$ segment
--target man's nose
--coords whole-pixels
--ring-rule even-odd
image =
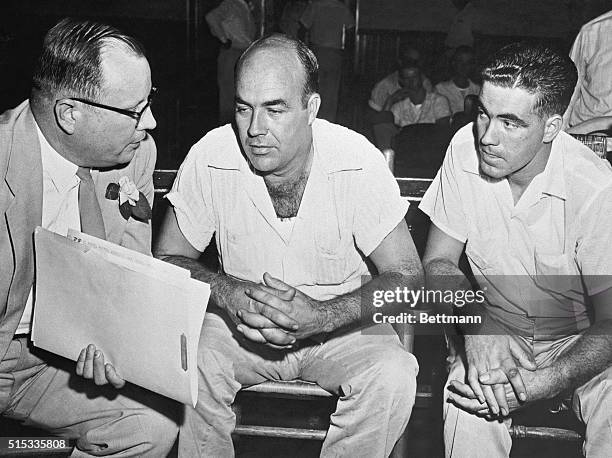
[[[137,128],[140,130],[152,130],[156,128],[157,123],[152,111],[152,108],[149,106],[145,111],[139,121]]]
[[[265,135],[267,132],[267,127],[264,114],[258,110],[253,110],[249,126],[248,133],[249,136],[253,137],[261,135]]]
[[[494,123],[490,121],[486,123],[482,123],[480,129],[482,134],[480,139],[480,143],[484,146],[494,145],[498,144],[498,137]]]

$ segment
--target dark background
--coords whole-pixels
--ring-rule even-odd
[[[216,57],[219,43],[210,33],[204,19],[205,14],[218,4],[217,0],[0,0],[0,112],[17,105],[28,96],[32,66],[46,31],[62,17],[70,16],[100,20],[114,25],[135,36],[145,45],[152,68],[154,83],[159,89],[154,109],[158,124],[154,134],[159,150],[158,168],[176,168],[192,144],[217,124]],[[445,76],[437,73],[436,62],[443,49],[445,34],[456,11],[450,0],[345,0],[353,10],[359,5],[359,51],[354,49],[355,35],[349,37],[345,53],[346,63],[341,93],[338,122],[370,135],[363,114],[372,85],[392,68],[400,45],[408,41],[421,48],[430,78],[435,82]],[[477,51],[481,57],[499,46],[520,37],[539,37],[551,42],[567,51],[580,25],[610,7],[610,0],[479,0],[480,7],[487,19]],[[275,31],[285,0],[257,0],[259,29],[266,32]]]

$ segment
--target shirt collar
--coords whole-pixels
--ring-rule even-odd
[[[41,151],[42,169],[44,174],[48,177],[59,192],[64,192],[73,186],[77,182],[76,174],[78,166],[69,161],[59,154],[49,143],[46,139],[35,120],[36,129],[38,134]]]
[[[560,132],[554,140],[553,139],[551,150],[545,169],[542,173],[541,182],[541,191],[542,193],[554,196],[564,200],[566,199],[566,194],[564,166],[564,156],[566,153],[566,143],[564,136],[568,135],[564,132]]]

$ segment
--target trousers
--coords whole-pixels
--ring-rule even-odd
[[[187,406],[179,437],[179,457],[232,457],[234,452],[231,436],[236,420],[231,407],[237,392],[243,387],[260,383],[267,380],[286,380],[300,379],[317,383],[323,388],[339,396],[336,410],[331,416],[329,429],[322,447],[321,457],[379,457],[388,456],[407,425],[415,401],[418,366],[415,357],[403,349],[396,334],[389,333],[386,327],[374,336],[357,331],[332,336],[322,343],[307,341],[296,349],[280,351],[247,341],[235,328],[233,324],[214,314],[207,312],[200,340],[198,356],[199,376],[199,396],[195,410]]]
[[[75,363],[31,347],[26,336],[13,339],[4,358],[0,363],[0,411],[4,417],[19,421],[24,425],[44,429],[52,435],[77,440],[72,456],[78,457],[93,456],[110,456],[123,457],[140,456],[165,457],[172,448],[178,433],[177,419],[180,406],[175,402],[129,384],[120,390],[107,386],[96,386],[93,381],[84,379],[74,373]]]

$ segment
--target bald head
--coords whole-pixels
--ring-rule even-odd
[[[255,41],[241,56],[236,65],[236,85],[241,77],[244,68],[256,65],[263,70],[269,67],[283,67],[292,66],[294,72],[302,81],[302,102],[304,109],[311,95],[318,92],[319,80],[319,69],[317,59],[309,48],[300,41],[281,34],[274,34]]]

